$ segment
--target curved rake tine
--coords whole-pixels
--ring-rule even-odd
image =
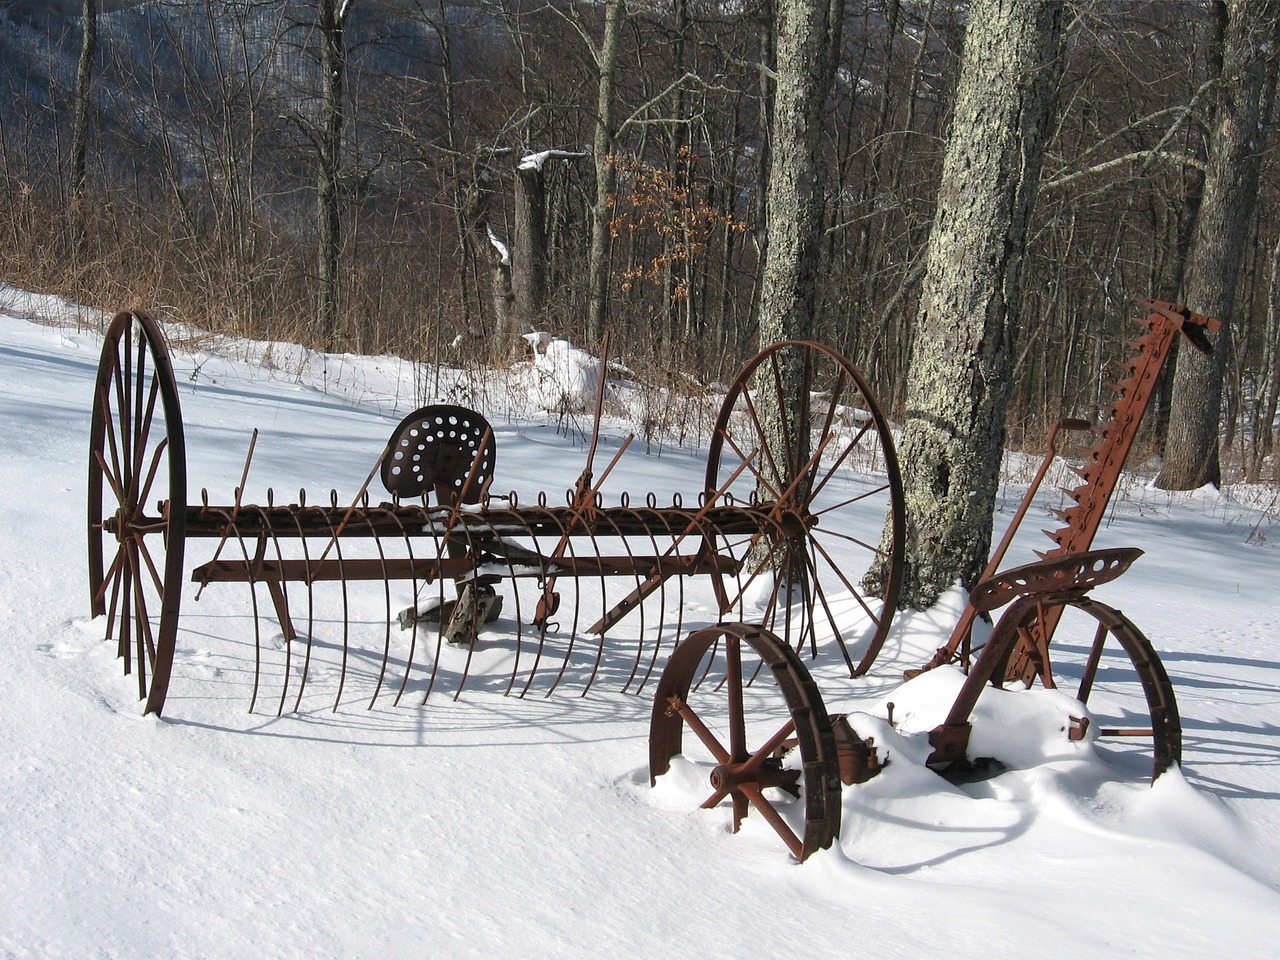
[[[430,508],[423,506],[424,520],[423,529],[430,531],[435,547],[435,555],[440,558],[444,558],[445,542],[450,529],[446,526],[444,536],[438,535],[438,527],[435,521],[442,514],[450,512],[440,507]],[[421,703],[425,705],[435,686],[439,673],[443,650],[445,624],[441,620],[435,632],[435,648],[430,676],[426,685]],[[436,580],[437,609],[442,609],[444,602],[444,572],[440,570]],[[415,630],[417,622],[415,617]]]
[[[276,588],[280,591],[280,599],[277,605],[277,615],[281,620],[281,628],[284,639],[285,656],[282,674],[281,692],[276,714],[281,717],[288,693],[288,686],[291,674],[292,641],[295,636],[291,622],[286,622],[290,616],[290,608],[287,597],[287,582],[282,575]],[[262,514],[266,534],[271,540],[279,567],[283,572],[284,566],[283,551],[269,510],[263,510]]]
[[[505,562],[507,569],[505,579],[511,583],[516,627],[516,643],[511,671],[503,696],[509,696],[519,670],[521,656],[520,601],[516,581],[515,560],[510,556],[498,551],[499,559]],[[487,508],[471,516],[474,522],[480,528],[479,535],[481,543],[497,544],[504,540],[499,530],[505,526],[512,526],[516,522],[508,511]],[[476,626],[477,632],[482,624],[477,622]]]
[[[625,552],[638,589],[642,582],[635,556],[628,538],[623,535],[616,518],[621,511],[620,507],[608,510],[597,510],[595,527],[604,526],[611,528],[610,538],[618,541]],[[605,643],[606,631],[599,631],[599,639],[595,661],[590,677],[579,696],[585,697],[595,679],[602,660]],[[621,689],[624,693],[638,667],[643,650],[645,631],[645,614],[643,608],[639,612],[640,624],[636,658],[626,685]],[[599,576],[600,583],[601,609],[604,609],[608,601],[607,578],[603,568]],[[593,527],[591,538],[594,553],[598,556],[600,552],[597,546],[596,535]],[[579,599],[575,605],[575,629],[578,618]]]
[[[338,685],[331,712],[336,713],[340,704],[345,685],[348,665],[350,633],[350,615],[348,587],[340,538],[341,525],[335,528],[332,522],[332,511],[325,511],[324,515],[332,534],[326,551],[331,548],[335,550],[338,569],[337,581],[340,588],[342,614],[341,618],[342,630],[341,661]],[[336,493],[331,491],[331,508],[336,510],[337,502]],[[317,561],[314,575],[318,575],[319,569],[325,558],[325,553]]]
[[[513,605],[512,615],[515,626],[515,651],[512,668],[507,687],[504,691],[504,696],[510,696],[519,673],[520,665],[524,650],[523,617],[523,611],[519,586],[519,579],[516,575],[516,566],[514,558],[508,558],[508,567]]]
[[[549,697],[555,690],[564,677],[575,650],[578,633],[577,628],[580,609],[580,591],[574,590],[574,614],[568,642],[558,671],[550,687],[545,696]],[[576,561],[577,556],[573,538],[569,534],[569,526],[565,520],[561,520],[558,514],[553,514],[555,521],[560,528],[564,549],[562,553],[569,553],[571,565]],[[594,534],[592,540],[594,544]]]
[[[416,645],[418,619],[416,615],[419,584],[411,539],[398,510],[385,511],[398,528],[405,547],[411,573],[411,595],[414,599],[414,615],[410,624],[411,630],[409,648],[406,654],[403,673],[393,701],[393,706],[398,706],[406,688],[412,668]],[[389,624],[392,612],[388,607],[387,614]]]
[[[390,655],[391,639],[391,581],[387,568],[386,558],[381,538],[373,521],[374,517],[385,512],[371,508],[366,504],[364,508],[364,515],[377,551],[381,569],[383,574],[382,579],[384,590],[385,609],[384,624],[384,644],[380,666],[372,695],[366,710],[372,710],[383,685]]]
[[[547,622],[544,618],[542,624],[535,623],[539,630],[537,650],[527,679],[518,697],[522,699],[529,693],[539,668],[546,648],[547,628]],[[529,530],[534,552],[544,557],[542,569],[544,577],[547,569],[547,562],[544,555],[538,545],[538,536],[534,531],[536,527],[530,517]],[[548,525],[554,525],[554,520],[548,516],[545,506],[537,508],[547,520]],[[535,620],[543,618],[538,618],[535,613]]]
[[[297,713],[300,709],[309,675],[315,629],[315,604],[312,568],[312,562],[306,537],[302,535],[301,514],[309,510],[322,516],[323,512],[319,507],[308,508],[304,506],[294,512],[295,523],[299,530],[299,538],[303,551],[304,569],[306,573],[305,585],[307,593],[307,624],[305,653],[300,673],[298,690],[294,704],[293,712]]]
[[[652,650],[644,675],[636,689],[636,695],[640,695],[646,686],[659,659],[663,637],[666,632],[666,613],[667,603],[666,580],[659,586],[659,600],[660,620]],[[679,638],[683,633],[684,617],[684,576],[677,576],[676,623],[673,632],[674,644],[678,644]],[[660,514],[663,524],[663,536],[675,541],[675,535],[668,514]],[[698,549],[702,550],[706,541],[704,533]]]
[[[691,693],[699,690],[711,672],[720,650],[723,637],[717,637],[704,659],[702,672],[691,685]],[[716,686],[717,691],[723,683],[723,678]]]
[[[470,636],[467,643],[467,651],[463,671],[453,697],[454,701],[458,700],[469,676],[478,639],[478,630],[479,626],[476,622],[476,616],[470,616]],[[446,539],[455,530],[461,529],[466,542],[464,548],[468,557],[475,558],[474,543],[470,524],[457,522],[461,515],[456,504],[453,513],[453,523],[446,532]],[[458,605],[462,603],[464,591],[455,590]],[[443,615],[441,621],[442,631],[445,625]],[[468,582],[474,583],[474,579]]]
[[[646,628],[644,605],[642,600],[639,613],[640,623],[636,657],[628,677],[620,692],[627,693],[638,671],[643,655]],[[658,555],[657,538],[651,526],[640,521],[639,513],[624,506],[620,511],[636,520],[638,526],[647,531],[654,556]],[[637,592],[643,583],[639,570],[639,565],[635,561],[635,556],[627,539],[620,536],[632,565]],[[659,615],[658,634],[660,639],[663,624],[665,585],[659,584]],[[601,635],[603,640],[604,631]]]
[[[249,554],[243,538],[239,531],[235,518],[223,508],[210,508],[211,512],[221,517],[226,526],[229,538],[233,538],[239,544],[247,575],[246,581],[249,587],[254,628],[254,675],[250,703],[248,710],[251,714],[255,709],[260,686],[262,659],[260,620],[256,591],[257,577],[255,573],[255,565]]]

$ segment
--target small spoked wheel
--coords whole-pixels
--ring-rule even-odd
[[[703,549],[737,560],[738,573],[717,580],[721,615],[759,623],[798,649],[835,639],[854,677],[869,669],[886,638],[899,593],[905,536],[903,489],[889,424],[863,377],[844,357],[816,343],[782,342],[765,349],[744,368],[728,389],[708,452],[705,495],[725,504],[749,504],[761,518],[752,531],[712,536]]]
[[[710,810],[729,802],[735,833],[753,808],[777,833],[800,862],[817,850],[829,847],[839,833],[841,780],[832,725],[815,684],[797,653],[770,631],[744,624],[722,624],[692,633],[672,654],[659,682],[650,726],[650,770],[652,783],[669,771],[677,755],[706,768],[711,792],[701,805]],[[685,728],[694,735],[691,742],[685,743]]]
[[[120,312],[108,326],[94,389],[89,457],[88,498],[89,581],[92,615],[106,617],[106,639],[115,641],[126,675],[135,675],[146,713],[161,713],[171,672],[180,601],[185,533],[186,489],[185,449],[176,384],[164,339],[156,320],[142,311]]]

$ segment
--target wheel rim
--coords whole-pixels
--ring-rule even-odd
[[[732,808],[732,829],[736,833],[751,809],[757,812],[769,823],[797,860],[802,861],[818,849],[829,847],[839,832],[841,786],[834,734],[818,689],[798,655],[780,638],[763,629],[742,624],[724,624],[692,633],[673,653],[661,677],[651,718],[650,739],[651,782],[669,771],[673,757],[685,754],[685,728],[694,734],[686,757],[707,767],[712,791],[701,807],[711,810],[728,799]],[[800,765],[783,764],[782,751],[798,748]],[[776,708],[753,710],[780,696],[786,709],[785,719]],[[787,818],[803,817],[803,825],[797,833]]]
[[[89,578],[91,614],[107,616],[105,639],[114,640],[126,674],[136,674],[140,699],[147,700],[145,713],[161,713],[171,670],[179,605],[185,533],[186,487],[184,442],[175,380],[160,327],[150,315],[140,312],[120,312],[107,329],[94,392],[89,455],[88,498]],[[154,504],[161,492],[168,496]]]
[[[769,509],[769,519],[752,535],[718,537],[705,548],[743,561],[739,575],[716,581],[722,614],[761,624],[796,649],[835,640],[854,677],[867,672],[885,642],[900,589],[905,529],[902,484],[889,425],[865,380],[847,360],[822,345],[789,341],[773,345],[748,364],[729,387],[709,448],[705,490],[725,503],[749,501]],[[864,644],[857,662],[852,651]],[[840,625],[851,620],[857,624],[853,629]]]

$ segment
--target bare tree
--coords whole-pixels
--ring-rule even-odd
[[[1226,23],[1222,41],[1222,70],[1211,127],[1209,153],[1200,210],[1182,297],[1189,307],[1223,321],[1224,333],[1214,336],[1217,348],[1209,358],[1197,351],[1183,350],[1178,355],[1170,420],[1162,468],[1155,482],[1163,489],[1191,489],[1206,484],[1220,485],[1222,477],[1219,443],[1227,338],[1230,334],[1241,262],[1257,195],[1261,157],[1275,91],[1280,38],[1280,4],[1271,0],[1229,0],[1216,4]]]
[[[318,26],[320,36],[321,128],[317,144],[318,154],[317,207],[319,233],[318,242],[318,296],[316,326],[317,342],[323,347],[331,347],[337,336],[339,308],[338,299],[338,271],[341,242],[341,213],[340,198],[342,135],[344,123],[343,82],[346,60],[344,32],[345,22],[352,6],[352,0],[317,0]]]
[[[614,166],[614,102],[619,41],[625,21],[625,0],[607,0],[602,39],[592,50],[598,73],[593,151],[596,177],[596,186],[592,217],[588,268],[589,280],[587,337],[592,342],[598,341],[603,332],[608,302],[610,263],[610,201],[616,186],[616,172]]]
[[[70,223],[71,239],[76,256],[80,255],[84,240],[84,198],[87,167],[86,162],[94,59],[97,47],[97,0],[83,0],[81,20],[82,28],[82,41],[76,72],[75,105],[70,163]]]

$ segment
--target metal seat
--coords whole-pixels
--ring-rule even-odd
[[[440,504],[480,503],[492,481],[496,456],[496,444],[492,428],[486,419],[476,411],[456,405],[430,405],[421,408],[403,419],[392,434],[381,467],[381,480],[390,493],[401,499],[421,497],[433,491]]]

